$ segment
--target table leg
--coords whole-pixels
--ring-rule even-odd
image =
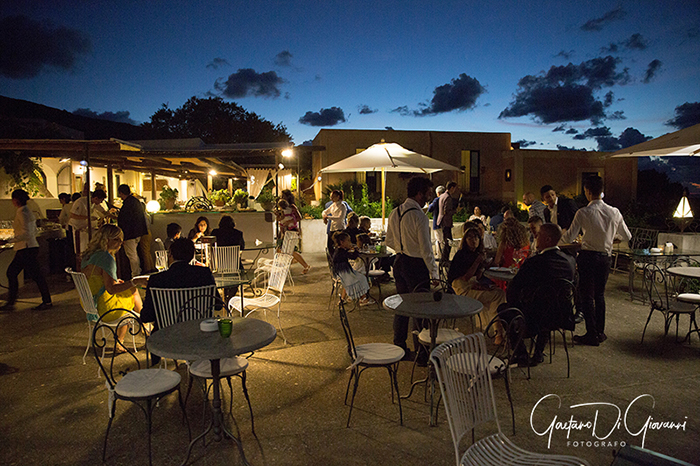
[[[436,374],[435,369],[431,361],[428,359],[428,367],[429,373],[428,375],[430,387],[430,415],[429,426],[437,426],[437,406],[433,410],[433,405],[435,389]],[[438,330],[438,320],[434,319],[429,319],[430,331],[430,339],[431,341],[429,354],[435,348]]]
[[[250,466],[245,456],[240,440],[227,430],[223,422],[223,414],[221,408],[220,383],[220,359],[210,360],[212,375],[213,392],[212,409],[212,418],[204,432],[194,439],[193,439],[188,448],[187,455],[182,465],[186,464],[190,456],[192,447],[199,439],[203,438],[206,434],[212,430],[214,431],[214,439],[218,442],[227,437],[233,440],[237,446],[244,464]]]

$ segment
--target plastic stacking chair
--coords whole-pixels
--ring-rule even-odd
[[[488,357],[483,333],[475,333],[442,344],[435,348],[431,354],[431,360],[436,370],[452,436],[457,465],[487,466],[518,465],[537,465],[588,466],[587,462],[578,458],[567,456],[539,454],[521,449],[502,433],[498,420]],[[484,424],[495,422],[498,432],[476,441],[460,456],[460,442],[467,433],[471,432],[473,440],[474,430]]]
[[[240,297],[232,297],[228,304],[229,312],[238,311],[242,317],[246,317],[256,310],[263,310],[266,316],[266,310],[277,306],[277,312],[278,324],[285,343],[288,343],[282,327],[280,317],[281,299],[287,274],[292,260],[292,255],[277,253],[274,258],[267,288],[261,296],[252,298],[243,298],[242,304]]]
[[[405,355],[405,351],[401,347],[386,343],[370,343],[359,345],[355,345],[343,301],[339,299],[339,316],[347,342],[347,350],[352,362],[348,368],[351,372],[345,395],[345,404],[348,405],[348,396],[351,382],[353,382],[353,388],[346,427],[349,427],[352,412],[361,374],[368,368],[375,367],[385,367],[389,373],[390,379],[392,402],[393,404],[395,391],[398,402],[400,419],[400,424],[403,425],[401,401],[398,388],[397,373],[399,363]]]
[[[108,394],[108,405],[109,419],[105,435],[102,458],[104,463],[106,455],[108,435],[115,415],[117,400],[124,400],[136,404],[145,413],[147,424],[148,461],[152,465],[151,440],[152,411],[163,397],[177,391],[178,399],[188,431],[188,439],[191,435],[183,402],[179,390],[181,379],[180,373],[164,369],[150,368],[150,354],[146,348],[145,362],[140,361],[132,351],[117,343],[116,327],[123,325],[130,325],[132,335],[145,335],[145,328],[136,314],[127,310],[110,310],[101,316],[95,324],[92,341],[93,352],[101,371],[105,377]],[[104,364],[100,355],[109,344],[113,347],[112,356],[108,364]],[[98,337],[98,332],[110,333],[112,338]],[[116,326],[108,321],[116,318],[123,312]],[[118,350],[124,350],[124,354],[117,353]]]
[[[88,329],[88,340],[83,358],[83,364],[86,364],[86,357],[92,343],[94,324],[100,317],[90,290],[87,278],[82,272],[74,272],[70,267],[65,270],[71,277],[78,293],[82,309],[86,314]],[[119,324],[116,322],[112,323],[102,322],[105,326],[110,325],[115,327]],[[132,337],[134,352],[136,349],[135,338]],[[102,356],[104,359],[104,351]],[[103,332],[103,337],[106,335]],[[98,370],[98,376],[100,371]]]

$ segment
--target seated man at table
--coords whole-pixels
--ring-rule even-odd
[[[195,250],[194,243],[186,238],[178,238],[172,243],[168,252],[169,268],[162,272],[151,275],[149,279],[141,313],[141,321],[154,323],[154,332],[158,329],[153,299],[150,288],[168,288],[168,289],[197,287],[215,284],[215,280],[210,269],[202,266],[190,265],[189,263],[194,257]],[[157,364],[160,358],[154,355],[153,364]]]
[[[543,350],[549,338],[549,330],[556,328],[563,328],[574,330],[573,309],[560,309],[559,315],[540,315],[542,307],[537,305],[537,296],[533,297],[535,301],[531,306],[527,294],[533,295],[541,285],[549,281],[562,278],[573,282],[575,271],[575,261],[573,257],[561,251],[557,246],[562,234],[561,228],[553,223],[546,223],[541,226],[536,238],[538,246],[539,254],[532,256],[525,261],[507,288],[506,294],[507,302],[499,307],[499,312],[504,320],[509,321],[514,317],[500,312],[505,309],[512,307],[520,309],[524,315],[528,331],[527,337],[536,337],[535,352],[530,361],[523,343],[514,349],[516,362],[522,365],[529,364],[533,366],[543,361]]]

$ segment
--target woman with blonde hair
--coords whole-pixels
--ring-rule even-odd
[[[518,220],[513,217],[507,217],[499,227],[497,233],[498,247],[494,262],[496,266],[506,267],[510,267],[514,265],[519,268],[520,262],[528,257],[529,253],[529,245],[528,230]]]
[[[135,279],[125,282],[117,278],[117,267],[115,255],[123,243],[123,232],[118,226],[111,224],[104,224],[95,234],[83,254],[82,269],[88,279],[89,286],[97,307],[100,316],[113,309],[128,309],[140,313],[142,306],[141,298],[137,290],[138,284],[145,285],[147,279]],[[118,348],[123,350],[123,339],[127,330],[127,326],[121,326],[117,332],[119,343]],[[117,320],[121,317],[121,313],[114,313],[112,321]]]

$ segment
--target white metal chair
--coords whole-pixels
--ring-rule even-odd
[[[300,240],[300,232],[292,231],[285,232],[281,247],[278,253],[287,254],[292,256]],[[259,278],[269,276],[274,259],[260,258],[257,263],[257,266],[254,273],[256,284]],[[291,287],[295,285],[294,284],[290,268],[287,278]]]
[[[168,269],[168,252],[164,250],[155,250],[156,263],[156,267],[159,271],[163,271]]]
[[[475,333],[442,344],[435,348],[431,354],[431,360],[436,370],[454,445],[456,464],[478,466],[495,465],[537,465],[541,464],[569,466],[588,466],[587,462],[578,458],[567,456],[540,454],[527,451],[516,446],[502,433],[497,415],[488,355],[483,333]],[[474,442],[460,458],[460,441],[467,433],[484,424],[495,422],[497,429],[496,433]]]
[[[400,418],[400,424],[403,425],[401,399],[398,388],[397,375],[398,365],[406,353],[401,347],[387,343],[368,343],[360,345],[355,345],[343,301],[339,298],[339,315],[347,343],[347,351],[353,363],[347,368],[351,371],[345,395],[345,404],[348,405],[348,396],[351,382],[354,382],[346,427],[349,427],[354,401],[362,372],[368,368],[375,367],[386,367],[390,377],[391,393],[393,402],[395,391],[398,402]]]
[[[130,349],[124,348],[126,352],[116,365],[115,358],[117,351],[117,340],[116,327],[123,325],[130,325],[132,335],[145,335],[145,328],[136,314],[131,311],[110,310],[97,320],[93,331],[92,342],[93,352],[98,364],[106,379],[106,385],[108,392],[108,407],[109,419],[104,439],[102,459],[105,463],[108,434],[115,416],[117,400],[129,401],[137,405],[144,413],[148,422],[147,436],[149,464],[152,464],[151,451],[151,430],[152,412],[163,397],[176,391],[178,392],[178,399],[188,431],[188,437],[190,437],[190,431],[183,402],[179,390],[181,379],[180,373],[164,369],[149,368],[150,361],[148,349],[145,349],[145,361],[140,361]],[[108,365],[104,363],[103,357],[98,355],[101,348],[103,356],[108,343],[104,335],[107,331],[113,334],[113,355]],[[125,313],[117,318],[118,324],[113,326],[111,322],[104,322],[103,319],[117,317],[121,311]],[[102,339],[97,336],[98,330],[102,332]]]
[[[239,312],[241,316],[246,317],[256,310],[261,309],[265,311],[277,305],[277,314],[279,327],[285,343],[287,342],[281,323],[280,318],[281,299],[286,279],[292,259],[292,255],[282,254],[275,254],[267,287],[262,295],[258,297],[248,298],[243,297],[242,303],[240,297],[234,297],[230,299],[228,304],[229,312],[235,310]],[[251,309],[246,313],[246,309]]]
[[[150,288],[156,313],[156,319],[160,328],[179,322],[202,318],[211,318],[216,308],[222,308],[224,304],[216,293],[216,285],[207,285],[207,286],[188,288]],[[251,417],[251,427],[254,434],[254,420],[252,407],[246,385],[246,371],[248,367],[248,360],[243,357],[234,357],[220,359],[220,377],[227,380],[231,394],[230,402],[232,406],[232,395],[231,376],[238,376],[241,380],[243,393],[248,404]],[[211,365],[209,360],[187,361],[190,374],[204,380],[204,393],[208,391],[206,381],[212,380]],[[194,380],[190,378],[185,399],[186,404]]]
[[[240,273],[240,246],[215,246],[213,248],[213,272],[221,275],[232,274],[236,275]]]
[[[71,277],[78,293],[82,309],[86,314],[88,329],[88,340],[85,352],[83,356],[83,364],[86,364],[86,357],[92,343],[94,324],[100,317],[90,290],[87,278],[84,273],[79,272],[75,272],[68,266],[65,270]],[[135,337],[132,336],[134,351],[136,351]],[[117,322],[113,322],[111,325],[116,327],[120,324]],[[110,325],[107,321],[101,323],[106,326]],[[102,356],[104,359],[104,350]],[[103,330],[103,337],[105,336]]]

